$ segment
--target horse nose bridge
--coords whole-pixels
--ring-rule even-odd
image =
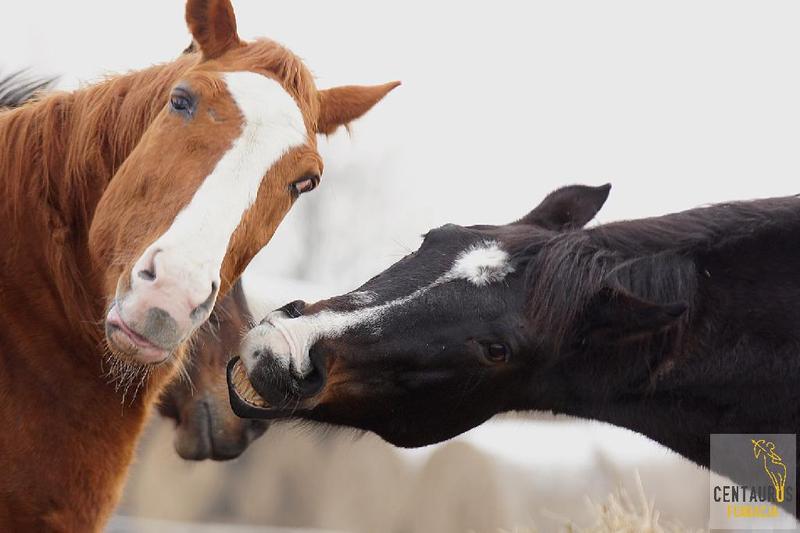
[[[179,250],[172,251],[166,249],[156,256],[156,268],[165,271],[165,275],[173,281],[184,284],[190,287],[196,287],[199,292],[195,297],[205,299],[208,295],[204,288],[212,283],[219,284],[220,272],[212,266],[211,262],[203,259],[192,259],[191,255],[183,253]]]

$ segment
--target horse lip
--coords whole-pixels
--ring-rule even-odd
[[[286,418],[294,414],[297,414],[297,410],[278,409],[274,408],[256,406],[245,400],[238,393],[233,383],[233,371],[240,359],[238,356],[231,359],[228,363],[226,371],[226,375],[229,393],[231,407],[234,413],[241,418],[252,419],[273,419]]]
[[[128,326],[119,312],[116,300],[109,310],[106,319],[106,335],[110,343],[121,351],[127,353],[127,351],[118,346],[113,340],[112,336],[114,332],[118,332],[125,336],[130,343],[137,349],[137,353],[129,355],[142,357],[147,362],[160,362],[167,359],[170,355],[170,351],[154,343]]]

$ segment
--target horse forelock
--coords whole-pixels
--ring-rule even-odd
[[[235,70],[245,70],[263,73],[275,78],[296,101],[302,113],[309,120],[310,131],[316,131],[316,122],[319,111],[319,104],[316,87],[312,73],[301,59],[290,50],[277,42],[266,38],[259,38],[240,48],[233,50],[221,59],[228,60],[235,65]],[[212,70],[220,61],[211,61],[208,65]],[[224,70],[231,70],[228,66]]]

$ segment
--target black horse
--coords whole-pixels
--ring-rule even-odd
[[[549,411],[609,422],[642,433],[699,464],[708,466],[710,433],[797,433],[800,426],[800,198],[790,197],[716,205],[656,218],[627,221],[583,229],[605,202],[610,187],[571,186],[555,191],[522,220],[503,226],[446,226],[430,231],[419,249],[351,293],[306,306],[297,301],[272,314],[248,335],[241,353],[252,390],[240,365],[230,365],[231,398],[237,415],[251,417],[298,417],[370,430],[398,446],[418,446],[440,441],[478,425],[496,413],[515,410]]]

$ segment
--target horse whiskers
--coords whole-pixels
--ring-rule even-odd
[[[220,330],[220,323],[214,318],[212,314],[212,318],[204,324],[205,331],[207,331],[216,341],[220,341],[220,336],[219,338]]]
[[[178,364],[178,373],[182,382],[187,383],[191,390],[193,396],[194,395],[195,389],[188,367],[187,360],[190,358],[182,358]]]
[[[144,367],[144,372],[141,372],[141,376],[137,385],[134,390],[133,395],[131,399],[131,405],[136,399],[139,391],[146,382],[148,377],[150,376],[151,368],[150,366]],[[124,395],[123,393],[123,404],[124,402]]]
[[[245,334],[257,326],[258,326],[259,322],[254,318],[251,317],[246,319],[245,323],[240,327],[240,337],[244,337]]]
[[[125,401],[130,388],[138,381],[131,404],[135,399],[139,390],[146,380],[150,373],[150,367],[120,358],[114,355],[106,343],[104,350],[104,358],[108,368],[103,375],[109,384],[113,384],[115,392],[119,393],[122,390],[121,403],[125,406]],[[103,366],[101,361],[101,371]]]

